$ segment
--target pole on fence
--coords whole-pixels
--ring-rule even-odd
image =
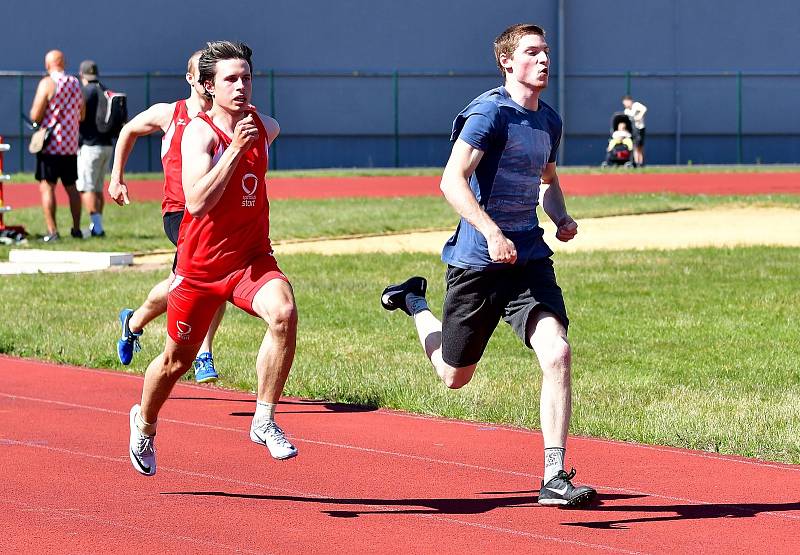
[[[23,121],[21,116],[24,112],[24,78],[22,74],[18,75],[19,91],[19,106],[20,110],[19,129],[19,149],[20,153],[19,156],[20,172],[24,172],[24,149],[22,145],[25,145],[24,136],[24,130]]]
[[[676,124],[675,151],[675,165],[681,165],[681,146],[682,124],[682,120],[680,107],[676,104],[675,108]]]
[[[565,9],[566,0],[559,0],[558,5],[558,76],[557,80],[558,86],[558,109],[562,118],[562,123],[563,127],[561,141],[557,161],[559,165],[564,165],[566,146],[566,51],[565,29],[566,27],[565,16],[566,18]]]
[[[276,119],[275,79],[275,74],[274,69],[270,69],[269,74],[269,88],[270,110],[270,116]],[[272,150],[272,156],[270,157],[271,169],[277,169],[278,165],[278,142],[273,142],[271,146]]]
[[[742,165],[743,159],[743,144],[742,140],[743,120],[742,97],[742,72],[738,70],[737,75],[737,153],[737,163]]]
[[[393,73],[393,104],[394,126],[394,167],[400,167],[399,120],[399,75],[397,69]]]
[[[626,71],[625,76],[625,94],[627,95],[631,95],[631,73],[630,71]]]
[[[145,109],[149,108],[151,104],[150,76],[149,70],[145,75]],[[147,164],[148,172],[152,172],[152,134],[147,134]]]
[[[4,218],[4,214],[8,209],[5,205],[3,193],[3,183],[8,176],[3,175],[3,152],[7,150],[10,146],[3,144],[3,138],[0,134],[0,230],[5,230]]]

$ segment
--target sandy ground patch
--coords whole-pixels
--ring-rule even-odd
[[[693,210],[655,214],[579,219],[579,234],[573,241],[562,243],[554,238],[555,228],[548,220],[544,223],[545,237],[549,245],[557,252],[592,250],[671,249],[712,246],[773,245],[800,246],[800,210],[781,208],[739,208],[735,209]],[[311,252],[323,254],[336,254],[370,252],[439,252],[453,230],[436,232],[424,232],[374,237],[280,244],[275,245],[276,254]]]
[[[579,235],[572,241],[563,244],[554,238],[555,228],[549,221],[544,222],[545,239],[556,252],[568,252],[594,250],[657,249],[674,249],[711,246],[724,247],[759,245],[800,246],[800,210],[784,208],[729,208],[725,209],[696,210],[640,215],[579,219]],[[386,253],[405,252],[439,253],[444,243],[452,235],[452,230],[317,241],[275,242],[275,254],[314,253],[327,255],[378,252]],[[173,253],[136,257],[135,265],[171,264]]]

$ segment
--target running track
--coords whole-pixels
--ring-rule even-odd
[[[127,454],[129,407],[141,396],[141,376],[0,357],[0,519],[4,552],[49,552],[334,553],[593,553],[800,552],[800,467],[680,450],[576,437],[570,438],[568,462],[579,469],[578,480],[596,486],[600,503],[585,511],[538,507],[534,502],[540,474],[541,435],[533,431],[424,417],[386,410],[367,410],[309,400],[283,399],[277,418],[301,451],[297,458],[279,463],[269,458],[265,449],[250,442],[247,432],[255,401],[250,394],[180,383],[163,411],[157,443],[159,463],[157,476],[145,478],[132,469]]]
[[[254,402],[253,395],[180,383],[164,411],[158,440],[159,470],[156,478],[144,478],[133,471],[127,456],[127,411],[140,396],[142,377],[0,357],[0,522],[7,532],[2,551],[128,553],[138,551],[213,553],[498,553],[560,552],[589,553],[800,552],[800,467],[681,450],[574,437],[570,439],[568,463],[580,469],[577,481],[594,485],[600,493],[598,503],[587,511],[563,511],[534,504],[540,469],[541,435],[533,431],[422,417],[387,410],[361,411],[354,407],[297,399],[283,399],[278,418],[302,452],[296,459],[277,463],[246,437]],[[800,193],[799,180],[792,174],[649,175],[564,176],[563,187],[571,195],[663,191],[715,194]],[[271,198],[437,195],[437,177],[405,178],[271,179]],[[39,204],[35,185],[7,185],[6,203],[19,207]],[[133,200],[160,199],[160,182],[133,184]]]
[[[682,194],[800,194],[800,175],[796,173],[749,173],[645,174],[566,175],[559,176],[565,195],[579,196],[609,194],[672,192]],[[405,177],[288,178],[268,178],[268,192],[270,199],[307,198],[420,196],[439,195],[439,176],[411,176]],[[38,186],[31,184],[11,184],[5,186],[5,203],[14,207],[40,206]],[[146,200],[160,200],[162,193],[162,181],[140,181],[129,183],[131,202]],[[59,203],[66,206],[67,198],[62,187],[57,186],[57,198]]]

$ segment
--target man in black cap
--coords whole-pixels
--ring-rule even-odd
[[[80,146],[78,154],[78,173],[77,188],[81,195],[84,208],[90,215],[90,236],[102,238],[105,234],[102,221],[102,214],[104,206],[103,188],[105,175],[113,155],[112,140],[113,136],[109,133],[103,133],[98,130],[96,123],[96,116],[100,94],[104,94],[102,86],[98,80],[98,71],[96,63],[91,60],[84,60],[80,65],[79,71],[86,110],[85,115],[80,124]]]

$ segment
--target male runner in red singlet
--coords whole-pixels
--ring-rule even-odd
[[[156,471],[154,440],[158,415],[175,384],[193,361],[216,309],[226,301],[265,321],[268,327],[256,361],[258,384],[256,412],[250,429],[251,441],[267,446],[273,458],[284,459],[296,456],[297,451],[274,421],[275,408],[284,387],[294,357],[297,325],[297,310],[291,286],[273,258],[269,237],[269,205],[266,194],[267,149],[280,131],[276,121],[255,111],[250,102],[252,91],[251,49],[244,44],[222,41],[208,44],[199,59],[199,80],[213,100],[213,108],[207,113],[201,113],[187,126],[181,149],[184,163],[182,173],[187,212],[180,227],[176,273],[169,289],[167,314],[168,334],[164,352],[150,363],[145,376],[141,405],[134,405],[130,412],[130,459],[137,472],[150,476]]]
[[[114,162],[108,190],[112,199],[121,206],[129,204],[128,187],[124,180],[124,169],[137,138],[161,131],[165,133],[162,139],[161,156],[165,175],[162,209],[164,230],[171,242],[177,246],[179,228],[184,215],[185,203],[181,172],[182,167],[180,147],[183,133],[190,120],[198,114],[211,108],[211,99],[207,98],[198,80],[198,60],[202,51],[197,51],[189,59],[185,78],[191,89],[190,97],[171,103],[158,103],[139,114],[124,126],[116,143]],[[174,276],[170,276],[152,288],[144,304],[135,310],[124,308],[119,315],[122,331],[121,337],[116,344],[120,363],[127,365],[131,363],[134,353],[139,350],[139,339],[147,323],[166,312],[168,287]],[[214,382],[219,378],[212,357],[213,339],[224,313],[224,303],[213,319],[194,365],[195,378],[198,383]]]

